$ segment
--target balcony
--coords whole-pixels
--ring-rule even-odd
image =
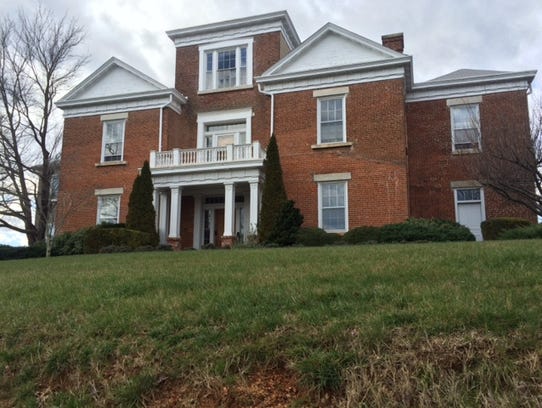
[[[151,151],[150,156],[150,168],[157,169],[222,168],[231,166],[235,167],[239,165],[248,164],[262,164],[265,157],[265,152],[258,141],[253,143],[242,145],[230,145],[219,147],[192,149],[175,149],[163,152]]]

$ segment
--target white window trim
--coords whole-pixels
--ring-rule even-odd
[[[99,194],[101,195],[97,195],[97,206],[96,225],[97,225],[101,224],[100,217],[101,208],[102,204],[102,199],[108,197],[116,197],[118,198],[118,202],[116,218],[117,225],[120,221],[120,212],[122,196],[119,194]]]
[[[451,133],[452,137],[452,153],[478,153],[482,151],[482,143],[481,124],[480,107],[480,103],[476,102],[472,103],[465,103],[461,104],[457,103],[452,103],[448,102],[449,109],[450,113]],[[453,115],[453,109],[461,107],[467,105],[472,105],[477,107],[478,119],[478,147],[474,148],[456,149],[455,144],[455,125]]]
[[[198,92],[219,92],[234,89],[238,89],[249,86],[252,86],[253,82],[253,38],[246,38],[242,39],[232,40],[203,45],[199,47],[199,67]],[[206,63],[207,63],[205,55],[207,51],[216,51],[223,49],[244,46],[246,45],[247,49],[247,56],[246,54],[247,61],[246,84],[239,84],[238,86],[227,88],[217,88],[215,83],[212,88],[206,89],[205,85],[206,71]],[[217,58],[213,56],[213,72],[216,72],[217,68]],[[216,78],[212,81],[215,82]]]
[[[453,189],[454,199],[455,218],[456,222],[459,222],[459,215],[458,206],[461,204],[480,203],[481,207],[481,221],[486,221],[485,200],[484,189],[481,187],[471,186],[467,187],[461,186]],[[458,190],[466,190],[469,189],[474,190],[476,189],[480,191],[480,200],[473,200],[463,201],[459,202],[457,194]]]
[[[225,111],[219,111],[200,113],[198,115],[197,121],[198,125],[197,136],[197,148],[205,148],[205,126],[208,125],[217,124],[240,121],[245,121],[246,125],[246,136],[245,144],[252,144],[251,130],[252,128],[252,119],[253,113],[251,108],[243,109]]]
[[[334,229],[326,230],[326,232],[335,233],[346,233],[349,229],[349,218],[348,191],[348,178],[340,178],[338,179],[322,181],[318,181],[318,227],[323,229],[323,207],[322,202],[323,198],[322,191],[322,184],[339,183],[344,183],[345,187],[345,229]]]
[[[119,118],[102,120],[102,140],[101,157],[100,162],[101,164],[118,163],[124,160],[125,141],[126,125],[126,118]],[[105,161],[105,152],[106,138],[105,140],[106,132],[106,126],[108,122],[122,122],[122,146],[121,157],[119,160]]]
[[[337,94],[329,95],[317,98],[317,144],[322,146],[328,145],[347,142],[346,127],[346,92],[341,94]],[[343,136],[341,141],[325,142],[321,142],[321,101],[333,99],[337,99],[342,97],[342,132]]]

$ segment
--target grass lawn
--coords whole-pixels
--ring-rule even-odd
[[[66,257],[0,262],[0,406],[264,406],[542,406],[542,244],[541,240],[464,243],[356,246],[305,248],[190,251],[177,253],[159,252]]]

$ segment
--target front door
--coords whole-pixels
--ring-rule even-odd
[[[485,212],[483,206],[483,191],[479,188],[469,188],[467,189],[459,189],[455,190],[456,212],[457,222],[467,227],[475,237],[477,241],[481,241],[483,239],[481,229],[481,222],[485,220]]]
[[[203,216],[204,216],[203,223],[203,238],[202,242],[203,246],[211,244],[218,247],[221,245],[221,239],[223,235],[224,227],[224,208],[205,208]]]

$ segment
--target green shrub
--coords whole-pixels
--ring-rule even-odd
[[[362,226],[352,229],[345,233],[343,238],[345,242],[349,244],[353,244],[372,243],[379,241],[380,233],[380,228],[371,226]]]
[[[294,206],[294,201],[290,200],[284,202],[280,209],[275,223],[266,243],[274,243],[280,246],[288,246],[293,245],[296,241],[296,235],[303,221],[303,217],[299,209]]]
[[[399,224],[392,224],[386,225],[380,228],[379,242],[402,242],[425,241],[437,242],[452,241],[474,241],[475,238],[468,228],[454,222],[434,219],[417,219],[413,218]]]
[[[324,230],[320,228],[307,227],[299,229],[299,230],[296,236],[296,243],[303,246],[319,246],[332,245],[337,243],[341,241],[342,237],[338,234],[332,233],[328,233]]]
[[[102,248],[112,246],[126,246],[133,250],[138,247],[150,245],[155,247],[155,238],[154,234],[122,228],[112,228],[94,227],[87,230],[84,237],[83,246],[83,252],[86,254],[99,253]]]
[[[513,229],[522,227],[526,227],[532,225],[528,220],[520,218],[505,217],[501,217],[484,221],[481,223],[481,227],[484,240],[494,240],[499,239],[500,235],[504,232]]]
[[[525,227],[521,227],[508,230],[503,232],[499,235],[499,239],[505,240],[522,239],[542,239],[542,224],[535,225],[530,225]]]
[[[45,243],[39,242],[31,246],[15,247],[4,245],[0,245],[0,260],[8,260],[21,259],[34,258],[45,257]]]
[[[83,243],[85,235],[89,228],[85,228],[74,232],[67,232],[58,236],[54,237],[53,244],[51,254],[53,256],[57,256],[76,255],[83,254]]]

